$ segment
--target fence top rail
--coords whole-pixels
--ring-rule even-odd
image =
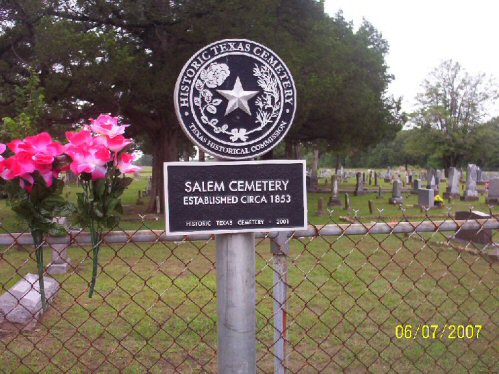
[[[485,219],[449,220],[410,222],[388,222],[341,224],[311,225],[305,230],[289,232],[288,236],[299,237],[330,236],[378,234],[436,232],[466,230],[493,229],[499,229],[499,219],[495,218]],[[177,235],[166,235],[164,230],[123,230],[119,231],[110,231],[104,235],[104,242],[111,244],[122,244],[130,242],[175,242],[200,240],[205,241],[211,239],[215,236],[209,234]],[[47,237],[46,242],[50,244],[80,244],[84,245],[91,244],[90,233],[79,230],[71,230],[68,236],[62,237]],[[8,246],[13,244],[32,245],[33,241],[30,233],[12,233],[0,234],[0,245]],[[257,232],[256,238],[273,238],[277,236],[277,232]]]

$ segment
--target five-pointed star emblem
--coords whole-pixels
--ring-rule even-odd
[[[255,96],[255,95],[259,93],[258,91],[244,91],[239,77],[237,77],[234,86],[232,90],[217,90],[217,92],[226,98],[228,102],[226,110],[225,115],[227,115],[238,108],[242,109],[245,112],[249,115],[251,115],[250,109],[248,105],[248,100]]]

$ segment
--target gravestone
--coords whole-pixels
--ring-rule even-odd
[[[347,193],[345,193],[344,196],[344,209],[346,210],[350,210],[351,207],[350,202],[349,194]]]
[[[315,214],[317,216],[323,216],[325,215],[324,202],[322,197],[319,197],[318,201],[317,210]]]
[[[418,205],[423,208],[433,208],[434,206],[434,190],[432,189],[419,189],[418,192]]]
[[[362,175],[363,174],[359,172],[357,173],[356,174],[356,185],[354,193],[355,196],[363,195],[365,193],[364,188],[364,183]]]
[[[390,183],[392,181],[393,177],[392,172],[390,167],[388,167],[387,171],[384,178],[384,182]]]
[[[51,244],[52,252],[52,262],[48,265],[46,270],[48,274],[66,274],[71,267],[71,260],[67,252],[67,248],[68,248],[67,244]]]
[[[412,171],[413,170],[409,171],[409,184],[412,184],[413,182],[413,175]]]
[[[382,187],[380,186],[378,186],[378,190],[376,198],[379,199],[383,198],[382,197]]]
[[[375,172],[374,174],[374,178],[375,186],[379,186],[378,176],[378,172]]]
[[[472,164],[469,164],[467,170],[466,181],[466,185],[465,189],[464,194],[461,199],[465,201],[474,201],[479,200],[479,197],[478,192],[476,188],[477,170],[476,165]]]
[[[364,185],[366,182],[366,176],[365,172],[362,172],[362,179]]]
[[[489,184],[488,197],[487,195],[486,202],[488,204],[498,204],[499,202],[499,178],[492,178],[494,179],[490,179]]]
[[[39,289],[38,275],[28,273],[26,276],[17,283],[7,292],[0,296],[0,312],[8,322],[26,325],[37,321],[40,316],[44,313],[42,306],[41,297]],[[47,277],[43,277],[47,304],[52,302],[60,287],[58,282],[54,279]]]
[[[477,166],[476,170],[477,172],[477,176],[476,181],[477,185],[485,185],[484,174],[480,167]]]
[[[480,244],[492,244],[492,229],[480,229],[468,230],[460,229],[453,238],[468,242]],[[492,217],[490,215],[479,211],[458,211],[455,215],[455,220],[465,220],[484,219],[488,219]]]
[[[338,176],[333,174],[332,179],[331,195],[328,202],[328,207],[331,208],[334,206],[341,206],[341,202],[338,196]]]
[[[373,200],[369,200],[368,202],[368,206],[370,214],[374,214],[375,206],[374,207],[374,202]]]
[[[425,176],[426,180],[426,188],[431,188],[431,180],[434,175],[433,176],[434,169],[432,168],[428,169]]]
[[[403,198],[401,195],[402,189],[402,185],[401,181],[398,180],[393,182],[392,193],[392,197],[388,200],[389,204],[393,204],[395,205],[402,204],[403,202]]]
[[[410,183],[409,175],[406,171],[405,176],[405,185],[409,185]]]
[[[436,179],[436,173],[434,169],[432,168],[431,168],[427,175],[427,183],[426,188],[430,188],[434,190],[437,195],[438,193],[438,185]]]
[[[437,171],[436,169],[435,179],[435,181],[436,183],[438,187],[440,183],[442,178],[442,171],[438,169]]]
[[[141,190],[138,190],[138,196],[136,201],[136,205],[143,205],[142,196],[146,197],[145,190],[143,194]]]
[[[67,252],[68,244],[51,244],[52,252],[52,262],[48,265],[46,270],[48,274],[65,274],[71,267],[71,260]],[[66,217],[54,218],[56,222],[64,226],[68,225]]]
[[[459,179],[458,170],[454,167],[450,167],[448,170],[448,185],[445,192],[444,193],[444,198],[449,199],[458,199],[460,198],[459,189]]]
[[[415,179],[413,182],[413,189],[411,190],[411,194],[418,194],[419,189],[423,188],[422,187],[421,184],[421,180],[419,179]]]
[[[372,172],[370,169],[368,176],[368,183],[370,187],[372,184]]]

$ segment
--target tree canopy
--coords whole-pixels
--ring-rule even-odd
[[[428,77],[422,84],[422,92],[417,95],[418,108],[412,117],[412,121],[421,131],[419,135],[423,139],[429,153],[438,153],[444,167],[456,166],[471,156],[475,139],[473,135],[477,126],[482,123],[487,112],[487,107],[497,99],[499,93],[490,80],[483,74],[472,75],[465,71],[458,62],[449,60],[441,63]]]
[[[288,142],[306,142],[321,139],[328,147],[343,150],[367,146],[394,135],[401,125],[398,115],[400,108],[395,101],[385,95],[390,80],[384,58],[389,46],[372,24],[365,22],[356,32],[340,13],[333,17],[325,15],[322,0],[265,0],[254,2],[243,0],[185,0],[181,1],[151,0],[132,1],[126,0],[5,0],[0,16],[0,74],[2,82],[0,97],[0,116],[15,116],[15,88],[26,84],[33,69],[38,75],[46,97],[44,117],[40,124],[47,129],[57,129],[56,125],[69,126],[76,121],[107,112],[119,114],[132,124],[128,133],[142,142],[144,149],[153,155],[153,195],[162,195],[162,161],[175,160],[186,149],[190,147],[179,127],[173,110],[173,92],[176,79],[183,65],[193,53],[205,45],[222,38],[247,38],[263,43],[275,51],[288,65],[294,77],[298,93],[298,109],[294,125],[288,136]]]

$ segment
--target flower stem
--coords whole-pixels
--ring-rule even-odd
[[[46,296],[44,286],[44,270],[43,247],[43,232],[39,230],[32,230],[31,233],[34,242],[36,258],[38,273],[39,278],[38,279],[42,306],[42,310],[45,312],[47,308]]]
[[[96,281],[98,269],[98,263],[99,245],[97,244],[93,246],[93,265],[91,283],[90,282],[89,298],[92,298],[95,288]]]

